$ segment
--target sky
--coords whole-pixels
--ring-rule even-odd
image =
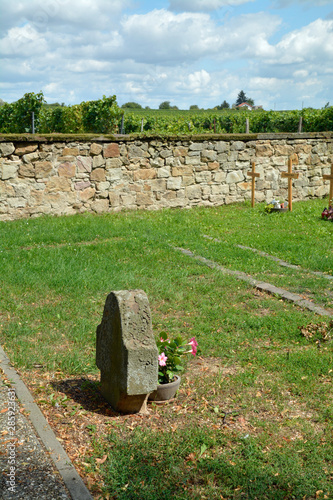
[[[163,101],[170,101],[171,105],[186,110],[193,104],[205,109],[219,105],[225,100],[232,106],[241,90],[258,105],[268,110],[300,109],[304,107],[322,108],[329,102],[333,105],[333,0],[122,0],[0,0],[0,98],[7,102],[14,102],[28,92],[42,92],[47,102],[71,105],[116,94],[118,106],[132,101],[156,110]]]

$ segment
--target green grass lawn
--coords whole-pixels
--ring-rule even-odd
[[[293,212],[266,214],[261,204],[252,209],[249,204],[152,212],[125,212],[101,215],[88,214],[68,217],[49,217],[0,223],[0,337],[2,346],[23,377],[32,375],[43,394],[45,410],[58,400],[57,411],[66,420],[66,405],[63,397],[43,382],[45,373],[58,380],[83,377],[99,378],[95,358],[96,328],[101,319],[106,295],[113,290],[142,288],[149,297],[155,335],[164,330],[188,338],[195,336],[199,343],[199,358],[190,360],[176,402],[162,406],[152,403],[148,418],[110,415],[101,427],[89,424],[85,430],[90,449],[78,466],[82,474],[97,479],[88,485],[96,498],[143,499],[309,499],[333,497],[333,453],[332,342],[316,342],[301,335],[298,327],[330,320],[254,289],[244,282],[206,266],[176,249],[181,247],[230,269],[245,272],[253,277],[299,294],[333,312],[333,281],[313,271],[333,275],[333,223],[321,220],[320,215],[326,200],[293,203]],[[266,257],[237,245],[252,247],[300,267],[289,269]],[[98,398],[98,383],[92,388]]]

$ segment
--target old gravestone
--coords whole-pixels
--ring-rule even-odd
[[[101,393],[116,411],[126,413],[145,412],[148,395],[157,388],[158,380],[158,352],[152,329],[151,316],[148,299],[144,291],[140,290],[111,291],[106,300],[101,324],[97,328],[96,351],[96,363],[101,372]]]

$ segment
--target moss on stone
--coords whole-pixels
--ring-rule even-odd
[[[305,133],[283,133],[233,134],[216,134],[212,133],[202,134],[180,134],[182,135],[170,134],[142,133],[132,134],[107,134],[103,135],[89,134],[63,134],[59,133],[47,134],[0,134],[0,142],[18,142],[23,143],[32,142],[36,143],[71,142],[124,142],[136,140],[189,141],[197,142],[202,141],[247,141],[271,139],[304,139],[325,138],[329,140],[333,140],[333,132],[307,132]]]

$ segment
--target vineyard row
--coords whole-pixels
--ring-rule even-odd
[[[5,104],[0,107],[0,133],[26,133],[37,132],[41,134],[50,133],[123,133],[127,134],[140,133],[166,135],[216,133],[276,133],[298,132],[300,128],[304,132],[314,132],[333,131],[333,107],[318,109],[307,108],[302,110],[282,111],[263,111],[214,110],[200,111],[163,110],[137,110],[129,112],[118,107],[115,96],[93,101],[84,102],[78,105],[53,107],[47,107],[42,93],[36,94],[30,92],[13,104]]]

